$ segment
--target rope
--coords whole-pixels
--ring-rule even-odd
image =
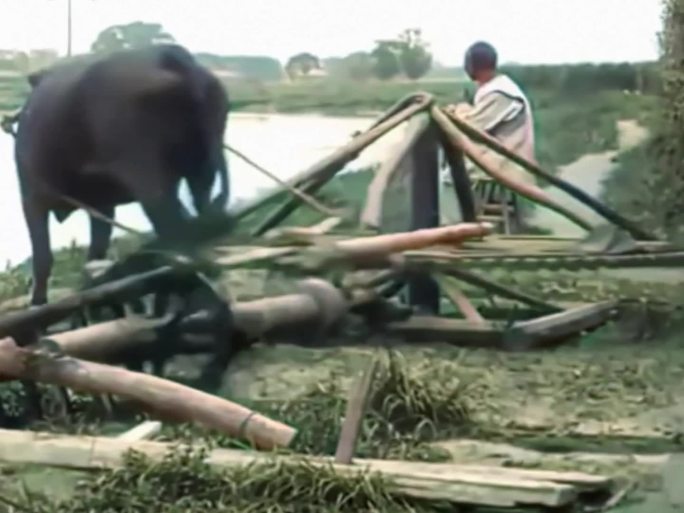
[[[270,178],[318,212],[329,217],[337,217],[339,213],[327,207],[311,196],[281,179],[276,175],[255,162],[243,153],[230,145],[224,143],[224,148],[243,160],[254,168]],[[52,192],[73,206],[86,210],[90,215],[131,234],[142,235],[142,232],[126,226],[120,223],[89,206],[75,199],[53,191]],[[0,125],[3,131],[16,138],[16,131],[13,125],[19,120],[20,111],[12,115],[3,115]]]
[[[340,214],[327,207],[310,195],[295,187],[283,180],[273,173],[264,168],[255,162],[238,150],[227,144],[224,144],[224,148],[231,152],[262,173],[267,176],[314,209],[326,216],[331,217],[336,217]]]

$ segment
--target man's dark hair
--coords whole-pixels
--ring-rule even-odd
[[[468,74],[472,76],[473,72],[484,70],[492,70],[496,69],[498,56],[494,47],[487,42],[479,41],[470,46],[466,52],[465,57],[464,67]]]

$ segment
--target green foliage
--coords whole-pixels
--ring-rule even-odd
[[[380,41],[371,53],[373,60],[373,71],[375,76],[381,80],[388,80],[396,77],[401,73],[401,68],[396,47],[394,42]]]
[[[355,52],[343,58],[327,59],[325,63],[326,68],[330,76],[338,79],[359,81],[363,82],[373,77],[374,69],[373,57],[367,52]]]
[[[665,186],[662,182],[662,176],[653,171],[653,162],[657,157],[651,143],[646,143],[619,155],[618,168],[604,181],[602,199],[609,205],[620,212],[627,213],[632,220],[651,230],[660,230],[666,224],[658,200],[659,194],[652,194],[653,191],[665,192]]]
[[[535,65],[531,66],[509,65],[501,67],[501,71],[507,74],[527,89],[536,90],[552,90],[562,94],[575,95],[591,93],[604,90],[635,91],[650,94],[657,94],[660,89],[660,77],[657,63],[613,63],[588,64],[558,65]]]
[[[97,37],[91,48],[92,53],[107,53],[126,49],[147,47],[148,46],[163,43],[170,43],[174,42],[174,38],[169,33],[165,32],[160,24],[137,21],[129,24],[111,26],[101,32]]]
[[[377,42],[375,48],[371,53],[374,63],[374,75],[381,80],[386,80],[394,78],[403,73],[408,78],[415,80],[425,75],[430,69],[432,65],[432,56],[428,49],[428,43],[422,39],[421,29],[406,29],[395,40],[382,40]]]
[[[409,78],[415,80],[425,75],[430,69],[432,65],[432,56],[428,49],[427,43],[423,40],[419,29],[407,29],[400,36],[401,48],[399,56],[399,60],[404,73]]]
[[[618,167],[606,183],[603,194],[606,201],[637,219],[653,230],[676,241],[684,239],[684,38],[684,0],[667,0],[664,4],[664,28],[660,39],[662,76],[659,89],[661,103],[646,120],[653,136],[645,145],[620,156]]]
[[[289,58],[285,67],[285,71],[292,80],[298,76],[307,76],[312,70],[321,68],[321,64],[318,57],[308,52],[302,52]]]

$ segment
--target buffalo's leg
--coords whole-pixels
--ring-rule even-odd
[[[38,206],[38,202],[27,198],[23,202],[23,210],[29,233],[32,250],[32,263],[33,279],[31,297],[31,305],[34,306],[42,305],[47,303],[48,282],[52,268],[53,260],[50,244],[49,224],[48,211]]]
[[[30,301],[32,306],[39,306],[47,303],[48,282],[53,264],[53,258],[50,245],[49,224],[49,212],[38,206],[39,202],[31,198],[24,198],[22,205],[32,247],[32,263],[33,281]],[[40,400],[40,395],[36,383],[28,381],[23,381],[26,397],[28,411],[27,415],[31,419],[40,418],[42,414]],[[30,338],[38,338],[38,333],[34,332]]]
[[[91,215],[89,216],[90,222],[90,244],[87,256],[87,261],[102,260],[106,258],[111,239],[113,228],[112,224]],[[99,207],[99,212],[108,218],[113,219],[115,214],[115,210],[114,206]],[[116,317],[123,317],[125,313],[123,306],[119,304],[112,304],[110,307]]]
[[[90,231],[91,235],[89,251],[87,257],[88,261],[105,259],[110,244],[113,227],[111,224],[96,217],[90,216]],[[113,220],[114,216],[114,206],[103,207],[99,208],[100,213]]]
[[[145,213],[159,238],[172,241],[181,239],[184,234],[184,229],[187,219],[187,211],[182,203],[173,192],[163,197],[159,197],[147,199],[142,201],[142,207]]]

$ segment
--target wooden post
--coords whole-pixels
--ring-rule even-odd
[[[439,192],[439,147],[438,138],[439,134],[428,113],[414,116],[415,129],[421,132],[404,164],[411,167],[411,230],[439,227],[440,219]],[[437,315],[439,311],[440,294],[437,282],[427,274],[420,273],[410,277],[408,285],[408,297],[410,305],[421,313]]]
[[[463,151],[449,144],[448,137],[443,130],[439,130],[439,134],[440,144],[444,153],[449,169],[451,178],[461,214],[461,222],[475,222],[477,218],[476,208],[472,185],[467,172]]]
[[[335,457],[335,462],[342,464],[351,464],[356,448],[360,432],[371,391],[374,377],[378,362],[377,356],[374,355],[366,368],[350,391],[345,416],[337,446]]]

